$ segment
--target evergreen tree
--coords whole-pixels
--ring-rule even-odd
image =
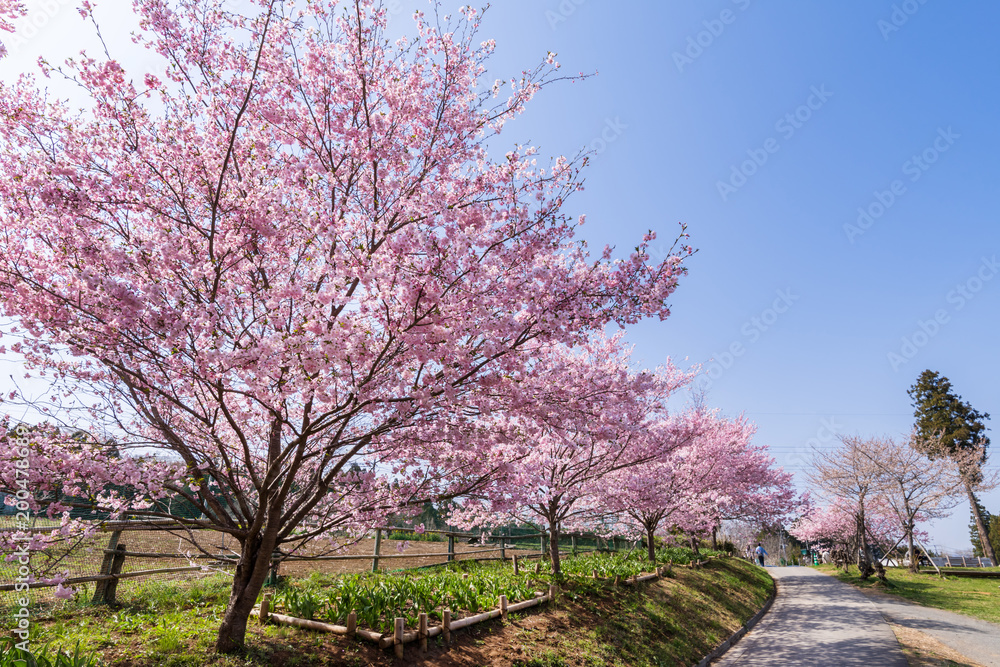
[[[989,414],[979,412],[953,392],[950,381],[936,372],[925,370],[908,392],[913,404],[916,421],[915,427],[924,451],[931,458],[951,458],[959,462],[980,544],[985,556],[997,561],[995,552],[988,538],[988,527],[974,492],[976,487],[982,480],[982,465],[986,462],[989,439],[986,435],[985,421],[989,419]],[[966,456],[972,452],[976,452],[981,447],[981,453],[970,461]]]
[[[1000,516],[992,514],[979,503],[979,510],[987,529],[988,538],[995,554],[1000,550]],[[969,524],[970,534],[970,538],[973,548],[973,555],[977,557],[983,557],[985,554],[974,514]]]
[[[992,515],[992,516],[988,532],[989,537],[989,541],[994,553],[1000,552],[1000,516]],[[997,565],[996,559],[993,565]]]
[[[982,546],[982,540],[975,519],[975,514],[971,514],[969,527],[970,535],[970,539],[973,549],[973,555],[977,557],[985,556]],[[986,524],[988,533],[995,518],[984,508],[982,504],[977,501],[978,510],[983,519],[984,524]]]

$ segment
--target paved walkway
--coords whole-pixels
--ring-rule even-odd
[[[907,662],[892,631],[874,604],[855,588],[821,572],[805,567],[767,568],[778,584],[778,595],[772,608],[756,626],[719,660],[712,664],[726,667],[804,665],[907,667]]]
[[[987,667],[1000,667],[1000,625],[994,624],[957,613],[918,605],[888,594],[865,590],[867,597],[878,609],[885,618],[895,624],[925,633],[958,652],[974,662]]]

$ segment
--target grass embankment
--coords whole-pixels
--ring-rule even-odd
[[[881,586],[875,576],[862,582],[855,567],[848,573],[831,565],[821,565],[818,569],[836,575],[840,580],[858,587],[876,590],[898,596],[922,605],[956,612],[995,623],[1000,623],[1000,582],[995,579],[981,579],[950,576],[939,577],[935,574],[912,573],[906,568],[887,568],[888,587]]]
[[[617,587],[583,578],[567,581],[558,603],[455,632],[451,648],[437,638],[423,657],[416,645],[408,645],[404,664],[443,666],[500,665],[508,667],[551,667],[575,665],[650,666],[692,664],[709,652],[759,609],[774,587],[767,572],[739,559],[719,559],[698,570],[675,566],[672,577],[644,584]],[[273,625],[261,627],[252,619],[246,655],[231,658],[213,655],[212,647],[228,594],[228,580],[218,575],[192,585],[166,583],[150,588],[142,603],[113,609],[83,605],[60,610],[52,620],[35,622],[34,646],[45,643],[94,651],[107,667],[270,666],[394,665],[392,654],[360,640]],[[318,582],[301,581],[295,587],[309,588]],[[457,564],[452,567],[478,568],[473,564]]]

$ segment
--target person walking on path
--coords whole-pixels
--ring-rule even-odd
[[[764,567],[764,558],[768,555],[766,551],[762,546],[761,543],[758,543],[755,550],[757,557],[758,562],[761,567]]]

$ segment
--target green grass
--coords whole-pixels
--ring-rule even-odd
[[[635,586],[616,586],[587,577],[567,579],[558,602],[513,615],[507,622],[495,621],[456,633],[458,645],[449,649],[454,655],[488,649],[504,659],[499,664],[543,667],[566,665],[646,666],[692,664],[713,648],[758,609],[774,586],[765,571],[740,560],[715,560],[703,569],[674,568],[674,577]],[[31,645],[93,653],[102,657],[101,667],[312,667],[340,665],[392,665],[392,654],[365,642],[288,627],[249,623],[247,652],[238,656],[218,656],[212,651],[229,592],[229,578],[219,575],[197,582],[167,582],[149,586],[143,596],[134,603],[113,608],[83,604],[57,611],[51,620],[35,620]],[[347,608],[342,583],[412,586],[405,592],[422,594],[418,586],[447,580],[464,589],[470,603],[493,607],[500,587],[518,579],[530,583],[529,597],[549,579],[529,568],[516,579],[509,564],[460,561],[434,572],[344,577],[318,574],[286,584],[281,595],[288,599],[288,590],[313,594],[322,606],[312,611],[317,618],[337,617]],[[423,603],[401,603],[407,616]],[[449,606],[458,607],[460,592],[450,592]]]
[[[908,569],[888,568],[886,573],[890,585],[886,588],[876,584],[877,580],[873,577],[866,581],[861,581],[855,568],[848,573],[829,565],[821,565],[818,569],[835,575],[841,580],[861,588],[874,588],[926,606],[952,611],[995,623],[1000,623],[1000,582],[996,579],[980,579],[951,576],[940,577],[935,574],[912,574]]]
[[[70,651],[63,651],[47,645],[37,648],[33,644],[29,652],[16,648],[17,641],[9,637],[1,637],[0,642],[0,667],[97,667],[101,664],[98,658],[91,653],[81,651],[79,643]]]
[[[275,597],[275,610],[297,617],[344,624],[350,611],[356,612],[359,626],[381,632],[390,632],[396,617],[405,618],[408,626],[412,627],[417,623],[419,612],[427,612],[432,620],[441,620],[443,608],[472,614],[499,606],[499,596],[505,595],[511,603],[532,598],[537,588],[537,575],[527,572],[515,575],[509,566],[493,562],[459,561],[434,570],[400,572],[391,574],[317,575],[283,586]]]
[[[526,628],[519,633],[511,649],[512,654],[526,657],[513,660],[516,667],[543,667],[567,665],[622,667],[661,667],[696,663],[726,638],[759,609],[773,590],[773,582],[765,570],[742,560],[724,558],[701,569],[676,568],[674,577],[639,586],[605,587],[577,596],[567,594],[551,623],[541,628]]]
[[[429,532],[419,533],[407,531],[391,531],[386,538],[387,540],[406,541],[445,542],[446,537],[438,533],[431,533]]]

